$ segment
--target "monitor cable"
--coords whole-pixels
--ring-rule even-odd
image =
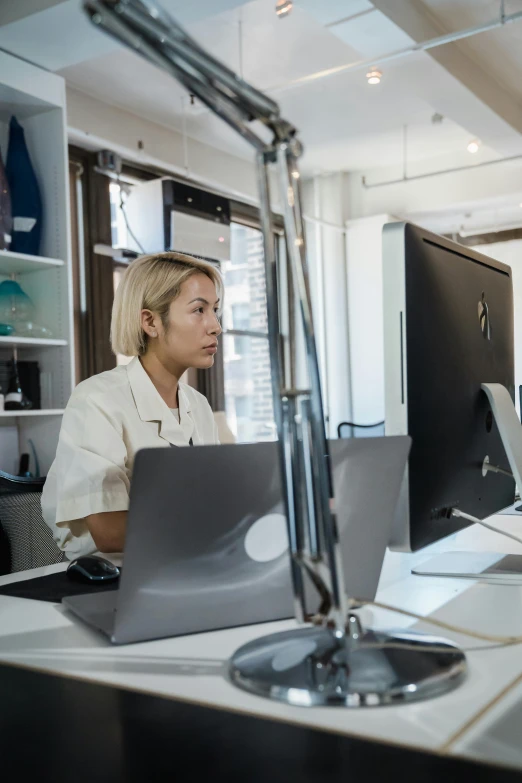
[[[494,526],[478,518],[468,514],[455,508],[451,508],[451,515],[477,524],[489,530],[509,538],[521,544],[522,544],[522,538]]]
[[[128,218],[124,198],[124,188],[118,175],[117,181],[120,188],[119,195],[119,204],[120,208],[128,233],[139,249],[143,255],[147,253],[144,248],[137,238],[132,230]]]
[[[433,618],[420,615],[414,612],[381,602],[362,599],[351,599],[351,610],[367,606],[374,607],[386,611],[391,612],[415,619],[443,630],[464,635],[490,644],[463,649],[464,652],[472,652],[484,650],[499,649],[504,647],[522,644],[522,636],[505,636],[495,635],[478,632]],[[451,515],[480,525],[491,531],[507,537],[522,545],[522,538],[502,530],[456,508],[451,508]],[[363,642],[361,646],[388,649],[403,647],[404,643],[398,644],[394,642],[370,644]],[[430,648],[426,646],[425,651],[444,652],[443,648]],[[490,466],[492,472],[506,473],[506,471]],[[423,646],[413,642],[411,646],[422,651]]]
[[[489,644],[467,648],[460,648],[465,652],[472,652],[498,649],[522,644],[522,636],[507,636],[490,634],[479,632],[431,617],[423,616],[417,613],[375,600],[357,599],[350,599],[351,606],[355,609],[359,609],[363,606],[372,607],[411,618],[445,631],[458,634],[464,635],[479,641],[489,642]],[[362,641],[360,646],[365,648],[386,649],[403,648],[410,645],[406,642],[388,642],[370,643]],[[426,652],[447,652],[447,648],[427,646],[423,648],[422,643],[411,641],[411,647],[420,650],[425,649]]]

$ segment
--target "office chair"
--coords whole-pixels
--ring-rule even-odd
[[[65,560],[65,555],[59,549],[54,541],[51,531],[43,519],[40,505],[42,489],[46,478],[33,478],[19,477],[0,471],[0,574],[12,573],[37,567],[59,563]]]
[[[339,439],[344,438],[354,438],[373,437],[384,436],[384,428],[385,422],[381,421],[374,424],[370,424],[364,425],[351,422],[341,422],[338,426],[337,430]]]

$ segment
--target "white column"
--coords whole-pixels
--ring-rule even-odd
[[[382,270],[382,227],[391,220],[386,214],[347,221],[346,228],[347,285],[350,344],[351,383],[353,421],[358,424],[372,424],[384,419],[384,365],[383,342],[383,293]]]
[[[312,300],[320,365],[328,437],[336,437],[338,424],[351,418],[350,370],[344,226],[345,212],[345,189],[344,174],[338,174],[317,177],[305,187],[305,213],[320,222],[307,222],[307,232]]]

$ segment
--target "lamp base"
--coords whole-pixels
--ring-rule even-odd
[[[456,688],[465,678],[467,666],[464,654],[459,648],[446,640],[423,634],[410,632],[387,633],[368,630],[363,632],[348,652],[344,641],[340,642],[330,630],[323,627],[305,627],[260,638],[241,647],[232,657],[229,666],[229,674],[232,682],[242,689],[258,695],[298,706],[336,706],[354,708],[397,704],[425,699],[441,695]]]

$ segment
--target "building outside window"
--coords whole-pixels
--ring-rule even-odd
[[[272,400],[266,297],[266,285],[262,233],[258,229],[236,223],[231,223],[231,258],[221,266],[225,287],[223,322],[224,333],[222,339],[224,354],[225,407],[228,423],[238,442],[253,442],[274,440],[276,436]]]

